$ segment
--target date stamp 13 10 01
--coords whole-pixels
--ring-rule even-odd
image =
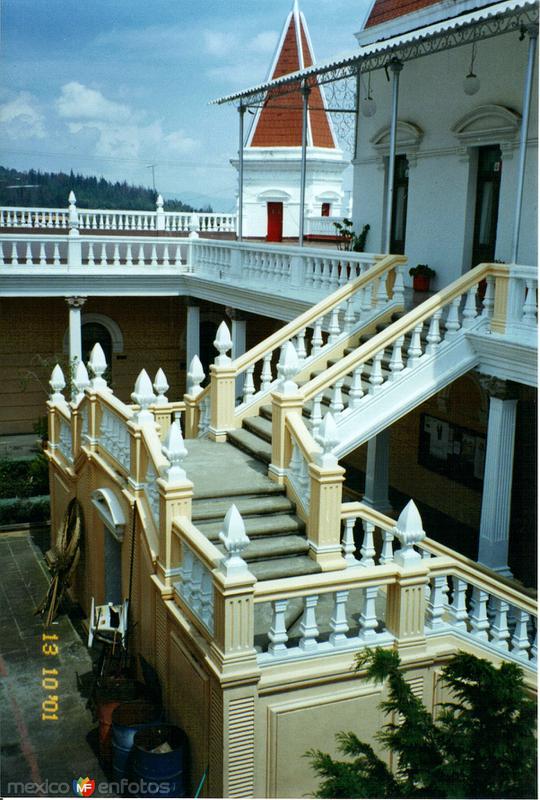
[[[57,659],[59,654],[59,649],[58,634],[42,633],[42,654],[47,658],[51,660],[48,667],[43,667],[41,681],[43,690],[48,693],[42,701],[41,714],[42,721],[58,721],[59,701],[58,689],[59,687],[59,669],[52,660],[53,658]]]

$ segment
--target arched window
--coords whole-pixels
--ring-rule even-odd
[[[82,347],[82,358],[85,363],[88,363],[90,353],[95,344],[99,343],[103,350],[108,367],[109,377],[111,373],[112,364],[113,344],[111,335],[109,331],[103,324],[96,322],[83,322],[81,329]]]

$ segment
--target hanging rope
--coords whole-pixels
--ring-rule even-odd
[[[45,628],[49,627],[56,617],[65,593],[69,587],[80,558],[80,543],[82,528],[82,510],[78,501],[75,497],[68,505],[56,543],[53,549],[55,557],[51,565],[52,578],[45,598],[37,608],[34,614],[41,614]]]
[[[136,513],[137,505],[135,500],[133,505],[132,514],[131,537],[131,546],[129,572],[128,593],[128,620],[127,624],[125,649],[126,653],[126,661],[129,657],[130,641],[132,627],[132,598],[133,576],[134,567],[135,547],[136,523]]]

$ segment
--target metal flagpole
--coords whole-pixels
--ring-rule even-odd
[[[390,253],[391,231],[394,188],[395,156],[396,154],[396,138],[399,92],[399,76],[404,64],[397,59],[392,59],[389,66],[393,74],[392,99],[392,114],[390,132],[389,157],[387,176],[386,199],[386,215],[383,252]]]
[[[302,129],[302,143],[300,193],[299,224],[299,246],[303,246],[304,242],[304,231],[305,199],[306,177],[307,143],[308,115],[308,108],[310,89],[306,82],[303,81],[301,89],[303,100]]]
[[[242,240],[243,234],[243,201],[244,179],[244,117],[246,109],[243,103],[241,101],[238,107],[239,117],[239,193],[238,212],[237,235],[238,240]]]
[[[534,66],[538,34],[538,25],[532,25],[528,28],[529,40],[528,61],[523,96],[519,151],[518,176],[518,181],[512,241],[511,263],[517,263],[521,222],[524,184],[527,140],[534,72]]]

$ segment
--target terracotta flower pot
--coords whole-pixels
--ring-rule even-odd
[[[422,275],[413,275],[413,289],[416,291],[428,291],[430,286],[430,278],[426,276]]]

